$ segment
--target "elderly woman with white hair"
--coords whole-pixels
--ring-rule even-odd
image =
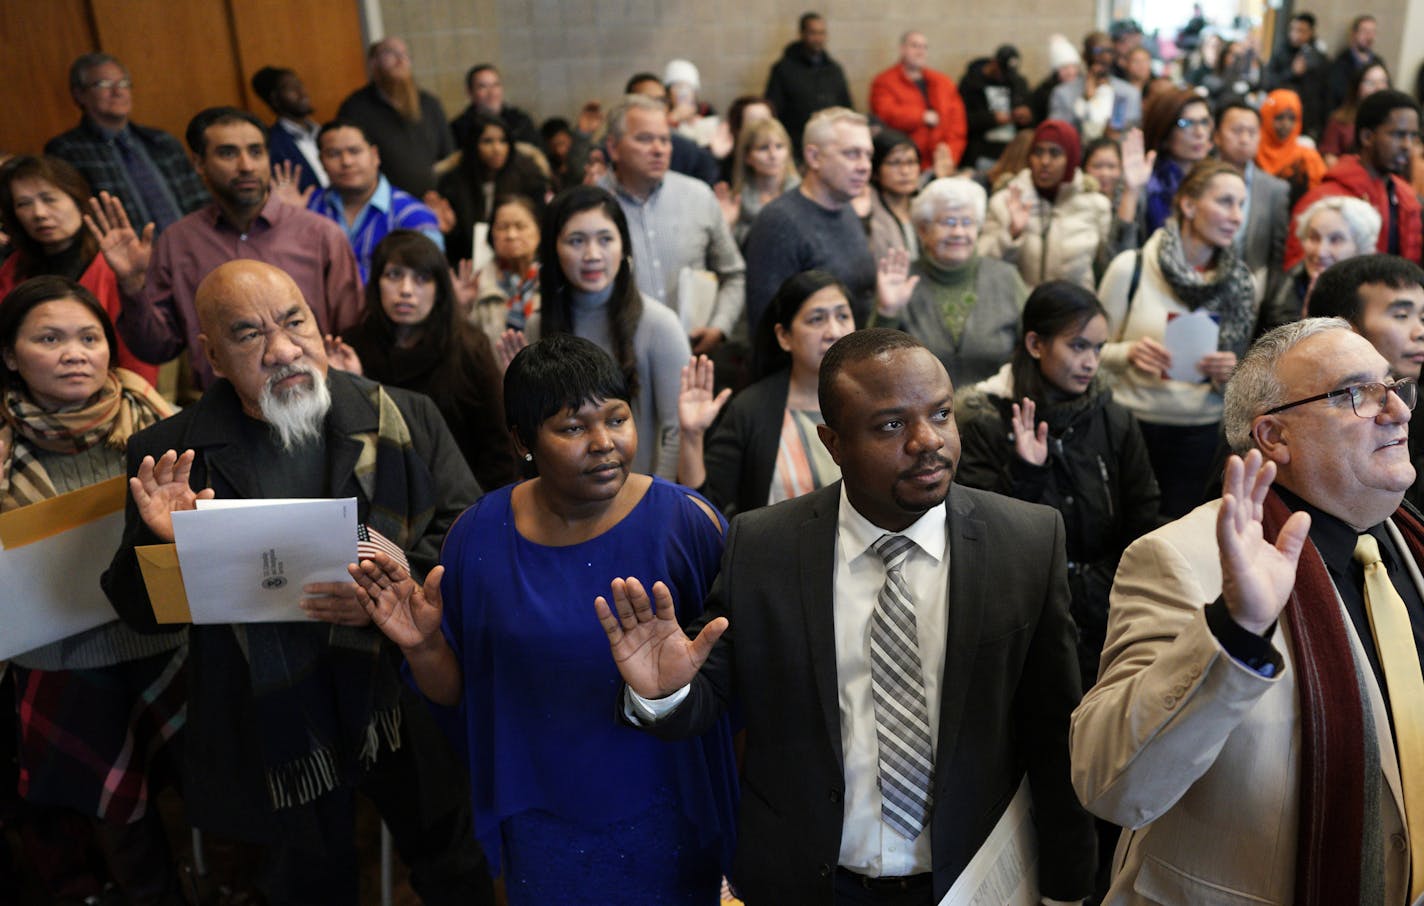
[[[1012,356],[1019,317],[1028,292],[1014,265],[977,254],[977,243],[986,212],[987,197],[983,187],[966,177],[937,178],[921,191],[910,209],[922,253],[912,267],[912,278],[894,295],[881,291],[871,325],[898,328],[917,338],[941,359],[956,387],[964,387],[992,376]]]
[[[1350,196],[1328,196],[1320,199],[1306,208],[1296,220],[1296,234],[1302,245],[1303,259],[1283,274],[1263,306],[1257,331],[1258,335],[1276,327],[1305,317],[1307,299],[1317,277],[1334,263],[1375,251],[1382,220],[1378,211],[1368,202]]]

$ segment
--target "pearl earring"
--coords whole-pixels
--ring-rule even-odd
[[[522,458],[527,462],[532,462],[534,457],[533,458],[532,452],[526,452]]]

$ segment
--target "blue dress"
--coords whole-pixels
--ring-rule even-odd
[[[621,522],[594,540],[551,548],[525,539],[517,532],[511,505],[513,485],[487,495],[462,515],[446,537],[443,553],[444,632],[463,668],[463,686],[458,718],[469,760],[476,834],[490,859],[502,864],[510,903],[605,904],[611,902],[716,904],[721,874],[733,848],[737,779],[727,722],[702,737],[678,742],[661,741],[619,722],[621,681],[592,603],[597,595],[608,596],[612,578],[636,575],[648,588],[658,579],[668,584],[683,625],[696,618],[719,566],[725,521],[716,526],[683,487],[655,478],[645,495]]]

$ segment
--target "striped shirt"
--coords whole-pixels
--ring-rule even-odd
[[[308,203],[308,209],[336,222],[345,232],[357,258],[362,282],[367,280],[373,250],[387,234],[396,229],[410,229],[422,232],[444,251],[444,241],[435,214],[422,202],[404,191],[394,188],[385,176],[381,174],[374,194],[349,225],[341,198],[336,189],[329,188],[313,193]]]

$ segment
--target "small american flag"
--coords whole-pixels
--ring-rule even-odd
[[[357,529],[358,551],[358,560],[371,559],[376,551],[386,554],[409,573],[409,564],[405,553],[392,541],[376,530],[365,524],[358,524]]]

